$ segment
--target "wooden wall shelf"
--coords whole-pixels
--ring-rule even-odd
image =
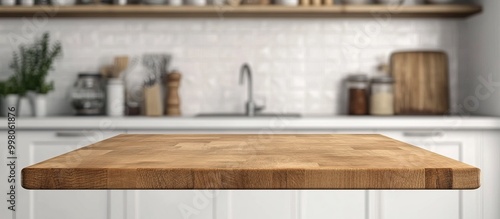
[[[20,17],[35,16],[58,17],[368,17],[385,16],[389,15],[392,17],[467,17],[482,11],[482,7],[474,5],[434,5],[402,6],[398,7],[394,6],[376,5],[352,6],[339,5],[318,7],[312,6],[301,6],[297,7],[279,6],[239,6],[235,7],[227,6],[207,6],[203,7],[189,6],[174,7],[170,6],[159,6],[137,5],[120,6],[110,5],[78,5],[76,6],[36,6],[32,7],[16,6],[0,6],[0,17]]]

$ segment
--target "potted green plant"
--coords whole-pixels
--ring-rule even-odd
[[[54,90],[54,85],[53,81],[48,83],[43,83],[39,89],[38,89],[33,101],[35,108],[35,116],[40,117],[46,116],[47,114],[47,95],[50,91]]]
[[[54,89],[54,82],[47,82],[47,76],[50,70],[52,70],[55,59],[62,55],[62,45],[58,41],[51,45],[50,42],[50,35],[46,32],[31,45],[21,45],[18,52],[14,52],[12,61],[10,67],[14,70],[15,76],[22,87],[20,89],[20,111],[23,107],[27,108],[22,104],[24,98],[29,97],[29,103],[32,107],[32,114],[38,117],[45,116],[46,114],[47,101],[46,97],[48,93]]]
[[[26,92],[23,87],[24,86],[20,86],[18,79],[14,76],[11,76],[8,80],[0,82],[0,96],[2,97],[3,101],[3,115],[6,115],[5,110],[5,109],[9,107],[16,107],[16,111],[19,106],[19,104],[20,96],[25,94]]]

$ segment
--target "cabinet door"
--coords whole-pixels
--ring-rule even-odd
[[[426,191],[402,191],[386,191],[378,192],[379,208],[378,216],[382,219],[398,219],[403,217],[407,219],[440,219],[444,218],[463,219],[474,219],[481,218],[477,207],[479,204],[479,190],[461,191],[448,191],[444,190]],[[478,145],[476,135],[472,132],[454,132],[432,131],[382,131],[380,133],[393,138],[457,160],[473,165],[478,165]]]
[[[86,219],[90,218],[97,219],[106,219],[110,213],[108,210],[108,199],[109,195],[107,191],[79,190],[27,190],[21,187],[20,182],[20,174],[21,169],[27,166],[62,154],[116,135],[120,131],[24,131],[21,130],[17,132],[17,154],[19,163],[17,181],[18,202],[17,219],[43,219],[47,218],[54,219]],[[73,157],[72,162],[77,161],[79,157]]]
[[[213,216],[214,200],[216,200],[218,195],[215,191],[205,190],[136,190],[134,191],[126,191],[125,194],[126,206],[123,210],[126,219],[141,219],[145,218],[150,219],[187,219],[201,219],[218,218]],[[180,131],[136,130],[129,130],[127,134],[185,134],[206,133],[204,132],[184,132]]]
[[[244,219],[265,218],[280,219],[311,218],[336,218],[351,219],[364,218],[366,213],[365,208],[366,191],[305,191],[239,190],[224,190],[220,191],[127,191],[127,200],[130,218],[165,218],[166,215],[170,218],[204,218],[229,219],[233,218]],[[185,131],[181,132],[175,131],[131,131],[127,133],[138,133],[179,134],[208,133],[203,131]],[[247,133],[259,134],[259,131],[243,131],[234,130],[230,131],[215,131],[209,132],[220,134]],[[294,131],[293,133],[317,133],[309,131]],[[333,131],[321,132],[324,133],[333,133]],[[282,133],[291,133],[293,132],[278,132]]]
[[[307,190],[305,191],[300,191],[300,208],[299,210],[301,218],[329,219],[334,218],[350,219],[367,218],[368,216],[368,209],[367,207],[369,203],[367,199],[369,195],[368,191],[360,190]],[[335,132],[335,134],[372,134],[374,130],[344,130]]]
[[[303,216],[298,218],[330,219],[334,218],[345,219],[350,219],[367,218],[367,191],[359,190],[341,190],[337,191],[327,190],[314,190],[312,191],[303,191],[301,199],[302,204],[301,215]]]

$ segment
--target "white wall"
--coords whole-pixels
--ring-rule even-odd
[[[56,80],[56,91],[50,95],[49,114],[72,114],[68,92],[76,78],[77,72],[97,71],[101,64],[111,62],[113,56],[122,54],[136,55],[148,52],[167,52],[174,55],[173,66],[184,74],[181,90],[182,108],[185,115],[192,115],[201,112],[231,112],[242,111],[246,96],[244,87],[238,84],[239,67],[244,62],[248,62],[253,66],[256,98],[261,101],[265,98],[268,112],[294,112],[310,115],[324,115],[341,114],[345,107],[340,102],[341,81],[347,74],[355,72],[374,73],[379,57],[386,60],[392,51],[406,49],[443,49],[449,53],[451,68],[452,103],[455,103],[458,68],[458,21],[451,19],[394,19],[386,21],[371,19],[311,19],[289,18],[271,19],[267,18],[235,19],[121,19],[52,19],[46,22],[30,18],[0,20],[0,71],[3,78],[9,74],[8,64],[15,45],[10,42],[11,35],[29,38],[31,30],[41,32],[47,30],[51,32],[53,37],[62,41],[64,48],[64,56],[49,77]]]
[[[483,0],[476,3],[483,5],[483,13],[480,14],[463,21],[459,24],[460,35],[459,39],[460,51],[460,69],[458,77],[458,85],[460,88],[460,93],[457,104],[462,105],[455,108],[463,108],[462,112],[466,115],[470,114],[475,115],[485,115],[500,116],[500,86],[492,86],[488,89],[485,85],[490,77],[493,83],[500,82],[500,1],[496,0]],[[482,209],[483,217],[486,219],[498,218],[500,211],[497,204],[491,204],[497,202],[500,198],[500,192],[498,188],[498,183],[488,183],[499,179],[494,178],[488,173],[498,172],[498,160],[492,159],[485,159],[482,170],[483,182],[482,189],[489,192],[484,192],[485,199],[491,200],[485,202]],[[484,145],[484,154],[499,154],[494,151],[499,147],[491,147]],[[481,142],[497,143],[498,139],[491,139],[486,135],[481,135]],[[495,133],[497,137],[499,133]]]
[[[477,3],[483,5],[483,13],[472,17],[460,23],[459,27],[460,31],[459,43],[460,47],[460,66],[458,87],[460,87],[460,93],[458,103],[466,114],[500,116],[500,92],[498,92],[500,86],[493,86],[487,89],[482,81],[487,81],[490,76],[494,82],[500,82],[500,5],[500,1],[496,0],[482,0]]]

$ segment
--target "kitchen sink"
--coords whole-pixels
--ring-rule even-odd
[[[243,113],[204,113],[196,115],[196,117],[250,117]],[[252,117],[286,117],[301,117],[301,115],[297,113],[259,113],[257,114],[256,114]]]
[[[255,102],[253,98],[253,87],[252,72],[249,64],[244,63],[240,69],[240,84],[243,84],[246,79],[248,86],[248,98],[245,105],[244,104],[245,109],[245,113],[204,113],[196,115],[196,117],[207,117],[244,118],[260,117],[275,118],[297,118],[302,116],[297,113],[260,113],[266,106],[258,106]]]

